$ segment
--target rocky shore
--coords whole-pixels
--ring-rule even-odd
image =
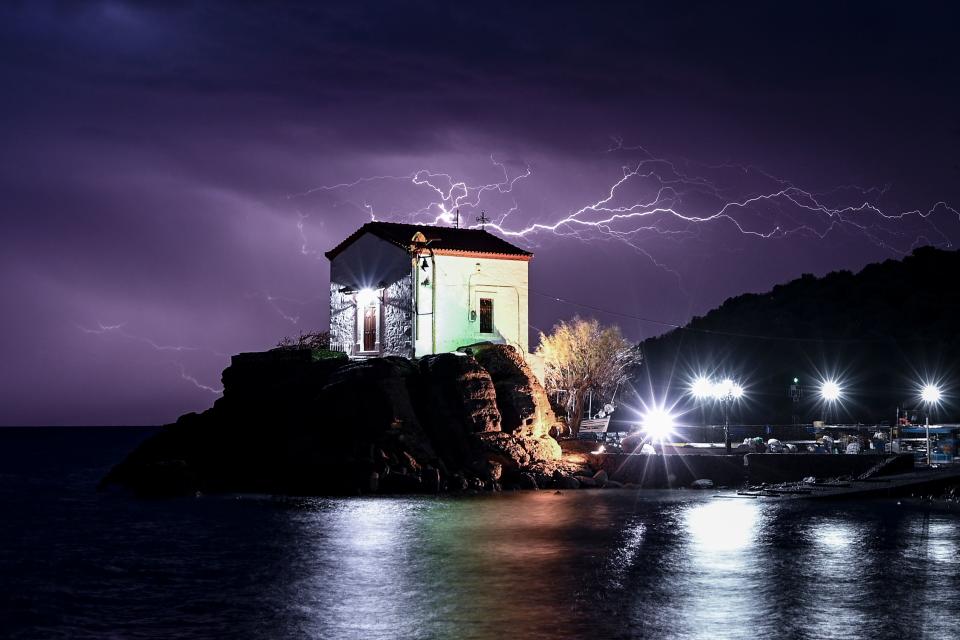
[[[351,361],[333,354],[303,349],[285,349],[235,355],[223,375],[224,393],[208,411],[184,415],[135,449],[102,480],[101,487],[124,487],[142,496],[191,495],[201,492],[265,492],[298,495],[340,495],[447,492],[600,486],[609,482],[604,471],[595,474],[584,465],[565,461],[555,435],[561,428],[545,392],[518,352],[506,345],[480,344],[458,353],[437,354],[414,361],[396,357]]]

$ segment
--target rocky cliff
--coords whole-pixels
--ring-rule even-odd
[[[335,494],[428,492],[550,485],[560,474],[560,446],[549,434],[558,425],[542,388],[517,351],[507,345],[476,345],[463,354],[438,354],[414,361],[394,356],[364,360],[318,359],[310,350],[280,350],[236,355],[223,374],[224,394],[207,412],[186,414],[140,446],[104,478],[102,486],[123,486],[143,495],[189,494],[196,492],[250,491],[316,495]]]

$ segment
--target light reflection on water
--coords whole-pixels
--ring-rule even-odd
[[[372,499],[315,501],[292,515],[300,528],[291,537],[302,542],[289,550],[306,577],[285,593],[298,603],[298,615],[288,620],[285,635],[349,638],[567,638],[594,636],[609,638],[692,638],[791,637],[800,638],[955,637],[960,627],[944,616],[922,615],[918,602],[960,602],[957,555],[960,532],[956,518],[880,502],[871,507],[754,501],[679,493],[602,492],[532,493],[457,499]]]
[[[547,491],[455,498],[278,499],[248,496],[143,502],[92,490],[109,465],[133,446],[113,433],[9,433],[0,444],[0,505],[0,638],[248,638],[425,639],[706,638],[959,638],[955,604],[960,602],[960,526],[955,515],[891,502],[823,504],[719,498],[701,492]]]

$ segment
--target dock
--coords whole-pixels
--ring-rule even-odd
[[[760,486],[738,491],[737,496],[749,498],[812,499],[819,500],[858,499],[893,497],[900,497],[937,490],[953,483],[960,483],[960,465],[942,468],[922,469],[888,475],[878,476],[873,473],[867,473],[860,477],[846,481],[829,481],[808,483],[796,482]]]

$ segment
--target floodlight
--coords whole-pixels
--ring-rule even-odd
[[[713,394],[713,383],[707,378],[703,376],[698,376],[692,383],[690,389],[691,394],[696,398],[701,399],[711,397]]]
[[[653,440],[662,440],[671,434],[674,426],[674,416],[667,411],[661,408],[656,408],[647,412],[642,418],[641,426],[644,432]]]
[[[376,294],[371,288],[365,288],[356,293],[356,300],[359,306],[364,307],[372,303],[376,298]]]
[[[742,390],[731,378],[727,378],[714,384],[712,388],[712,394],[716,400],[723,400],[735,397],[739,397],[736,392],[739,388],[739,394],[742,395]]]
[[[833,380],[826,380],[821,384],[820,393],[822,399],[828,402],[833,402],[838,400],[841,395],[841,389],[838,383]]]
[[[927,384],[922,388],[921,397],[924,402],[930,404],[934,404],[939,402],[941,398],[941,391],[937,385]]]

